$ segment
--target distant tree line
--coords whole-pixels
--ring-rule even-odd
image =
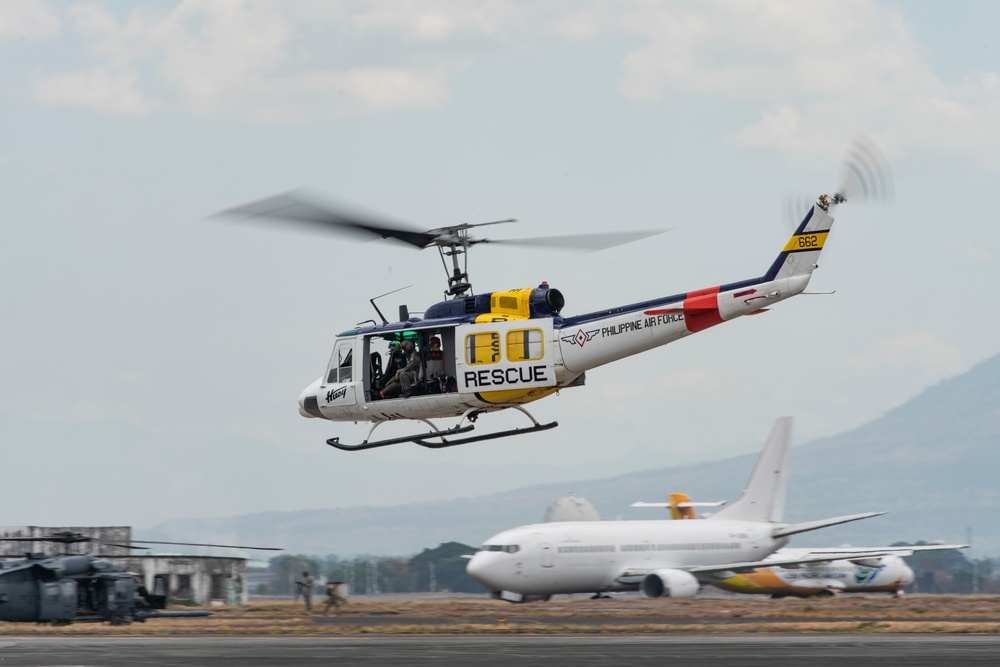
[[[477,548],[455,542],[449,542],[432,549],[427,549],[412,557],[358,556],[348,560],[335,555],[322,556],[282,555],[270,559],[268,570],[272,575],[268,583],[258,585],[251,593],[259,595],[294,595],[297,588],[295,582],[301,580],[301,572],[308,571],[316,578],[318,595],[324,581],[347,581],[352,595],[370,595],[394,593],[441,592],[458,592],[481,593],[485,590],[465,573],[468,560],[462,556],[474,554]]]
[[[327,581],[347,581],[352,595],[367,595],[428,592],[454,592],[483,593],[485,589],[466,574],[467,556],[477,551],[474,547],[450,541],[411,557],[359,556],[346,560],[336,555],[323,556],[283,555],[270,559],[268,568],[271,578],[267,584],[260,584],[250,593],[260,595],[295,595],[302,571],[309,571],[317,581],[316,594],[322,594],[322,584]],[[1000,593],[1000,559],[985,558],[970,560],[964,550],[918,552],[905,559],[914,572],[915,582],[907,590],[922,593]],[[931,543],[918,541],[913,543],[897,542],[891,546],[923,546]]]
[[[908,590],[921,593],[955,593],[960,594],[983,593],[1000,593],[1000,559],[987,558],[970,559],[966,550],[949,550],[918,552],[905,559],[914,572],[915,580]],[[898,542],[891,546],[920,546],[932,544],[924,541],[918,541],[914,543]]]

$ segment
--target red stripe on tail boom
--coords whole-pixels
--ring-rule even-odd
[[[699,290],[688,293],[682,306],[685,312],[685,322],[688,330],[693,333],[701,331],[723,322],[718,306],[718,294],[720,290],[720,286]]]

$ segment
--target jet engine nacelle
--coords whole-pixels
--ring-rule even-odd
[[[666,569],[655,571],[647,575],[641,580],[639,588],[642,596],[648,598],[671,597],[687,598],[695,596],[700,588],[700,584],[694,576],[687,572],[679,570]]]
[[[883,564],[883,557],[877,557],[875,558],[867,558],[855,559],[851,560],[852,563],[863,567],[876,568]]]

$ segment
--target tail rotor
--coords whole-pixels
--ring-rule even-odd
[[[852,143],[843,164],[842,177],[842,184],[833,197],[833,203],[840,203],[848,201],[860,201],[872,203],[891,203],[893,198],[893,182],[891,170],[884,154],[871,139],[863,135],[858,135]]]

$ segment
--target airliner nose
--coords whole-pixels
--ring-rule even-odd
[[[494,585],[492,574],[487,553],[479,552],[471,558],[467,564],[467,573],[475,580],[490,590],[496,590],[500,587]]]

